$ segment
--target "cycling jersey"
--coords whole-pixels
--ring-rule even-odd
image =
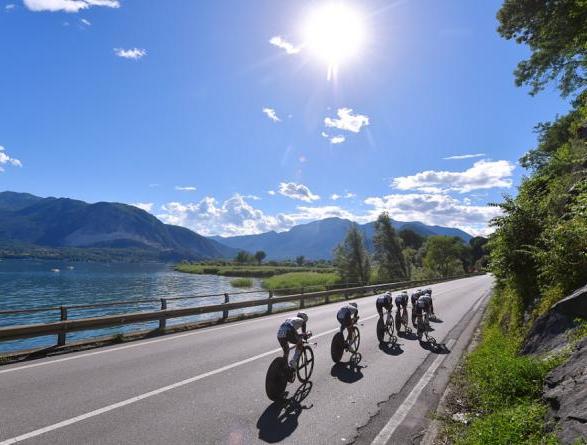
[[[420,293],[418,292],[413,292],[411,296],[411,303],[414,308],[415,306],[417,301],[420,296]]]
[[[353,318],[358,317],[358,309],[354,307],[349,305],[344,305],[346,306],[341,307],[337,313],[337,319],[341,325],[341,331],[345,327],[349,327],[352,323]]]
[[[400,307],[400,305],[406,307],[408,302],[408,298],[409,298],[407,293],[403,294],[401,294],[396,296],[395,298],[395,302],[397,307]]]
[[[301,318],[297,317],[293,317],[285,320],[281,325],[279,329],[277,334],[278,338],[284,338],[288,337],[288,333],[291,337],[291,332],[297,333],[297,330],[301,328],[304,333],[305,331],[305,321]]]
[[[391,295],[384,295],[379,297],[378,297],[376,301],[376,307],[379,308],[384,308],[388,311],[392,309],[393,303],[393,299]]]
[[[431,297],[426,294],[418,298],[417,303],[417,307],[422,309],[427,310],[430,308],[432,301]]]

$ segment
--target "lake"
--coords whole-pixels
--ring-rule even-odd
[[[253,279],[254,287],[250,289],[236,289],[230,283],[232,277],[186,274],[173,271],[171,264],[157,263],[90,263],[36,260],[0,260],[0,310],[19,309],[136,300],[191,296],[205,294],[234,293],[252,290],[257,292],[231,296],[231,301],[265,298],[268,294],[262,291],[260,279]],[[143,310],[160,309],[160,302],[156,302],[119,307],[69,310],[68,319],[82,318]],[[59,320],[59,311],[0,316],[0,327],[9,325],[41,323]],[[103,335],[157,327],[158,321],[140,324],[68,334],[67,342]],[[0,343],[0,353],[10,351],[55,345],[56,336],[51,336]],[[196,299],[169,301],[168,308],[208,305],[223,302],[223,297],[205,297]],[[168,326],[194,321],[216,318],[217,314],[206,315],[167,320]],[[244,312],[263,312],[267,307],[259,307],[230,312],[232,316]]]

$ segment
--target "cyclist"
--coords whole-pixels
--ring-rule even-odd
[[[294,317],[287,319],[281,324],[277,334],[278,341],[283,350],[284,356],[287,362],[289,355],[290,348],[289,344],[291,343],[296,345],[296,349],[293,357],[289,364],[290,368],[295,369],[297,368],[297,362],[303,347],[303,336],[307,335],[306,330],[306,326],[308,319],[308,315],[304,312],[300,312]],[[297,332],[301,328],[302,336]]]
[[[376,309],[378,313],[380,318],[383,318],[383,309],[386,309],[387,313],[391,313],[393,306],[393,300],[392,295],[390,291],[387,291],[384,295],[377,298],[376,303]]]
[[[419,297],[416,303],[416,316],[417,320],[423,319],[424,324],[424,328],[429,330],[428,318],[431,312],[431,297],[427,293],[423,293],[423,295]],[[418,329],[418,337],[421,338],[421,333]]]
[[[398,332],[401,325],[401,321],[405,316],[406,324],[407,326],[407,306],[409,298],[407,291],[403,291],[403,292],[395,297],[395,303],[397,307],[396,320],[396,327]]]
[[[357,303],[353,302],[340,308],[337,313],[337,319],[340,324],[340,332],[343,333],[346,327],[348,334],[346,347],[352,343],[352,328],[359,318],[358,311]]]
[[[411,302],[412,314],[412,323],[415,328],[416,326],[416,309],[418,298],[422,295],[422,291],[423,290],[419,289],[415,292],[413,292],[410,298]]]
[[[435,316],[433,305],[432,294],[432,290],[431,288],[427,288],[425,291],[425,292],[430,298],[430,304],[431,316]]]

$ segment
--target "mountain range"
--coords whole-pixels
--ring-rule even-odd
[[[353,222],[349,220],[334,217],[295,226],[286,232],[277,232],[273,231],[256,235],[250,235],[230,237],[211,237],[215,240],[230,247],[251,252],[262,250],[266,252],[268,259],[279,260],[295,258],[302,255],[309,259],[331,259],[333,250],[342,241]],[[435,226],[429,226],[419,222],[407,222],[391,221],[396,230],[409,229],[423,236],[442,235],[458,237],[467,242],[473,237],[460,229]],[[372,222],[357,226],[362,233],[367,249],[372,251],[372,241],[375,231],[375,223]]]
[[[228,237],[205,237],[183,227],[165,224],[148,212],[127,204],[105,202],[89,203],[68,198],[40,197],[31,194],[6,191],[0,193],[0,244],[15,243],[31,246],[41,246],[59,249],[67,248],[88,249],[130,249],[154,253],[161,258],[202,260],[221,258],[233,258],[239,250],[254,252],[261,250],[266,251],[268,259],[291,259],[302,255],[309,259],[331,259],[333,250],[344,238],[352,222],[342,218],[329,218],[295,226],[286,232],[273,231],[255,235]],[[426,225],[419,222],[403,222],[393,221],[395,229],[410,229],[423,236],[440,235],[456,236],[467,242],[471,239],[470,235],[458,229]],[[358,225],[364,236],[368,250],[372,248],[372,240],[375,229],[373,223]]]

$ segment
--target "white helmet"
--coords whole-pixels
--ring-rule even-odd
[[[297,315],[298,318],[300,318],[306,322],[308,321],[308,315],[304,312],[299,312]]]
[[[349,304],[349,305],[355,308],[357,308],[357,304],[356,302],[352,302],[350,303]]]

